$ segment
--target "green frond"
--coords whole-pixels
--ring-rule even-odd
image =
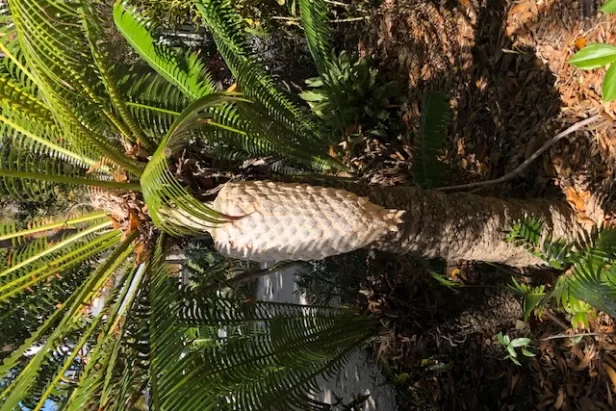
[[[122,340],[120,344],[118,356],[121,365],[113,369],[113,375],[109,366],[99,403],[100,408],[121,411],[131,408],[142,396],[150,381],[150,309],[151,305],[149,300],[150,278],[148,268],[138,294],[135,299],[124,324]]]
[[[568,242],[561,239],[553,239],[551,235],[545,231],[543,220],[530,216],[522,220],[515,222],[505,240],[521,246],[548,263],[555,269],[563,269],[583,259],[595,259],[607,262],[613,260],[616,255],[613,240],[616,236],[613,229],[609,229],[597,227],[588,232],[583,232],[579,238],[574,241]]]
[[[79,9],[81,4],[26,0],[15,0],[10,3],[11,16],[16,26],[17,37],[29,71],[46,103],[62,131],[62,138],[69,142],[72,148],[82,156],[91,159],[97,159],[104,157],[139,176],[141,171],[134,161],[124,155],[121,151],[119,141],[108,136],[121,137],[122,122],[115,116],[112,109],[113,105],[100,79],[103,75],[97,70],[85,32]]]
[[[561,300],[566,308],[571,301],[578,306],[577,312],[586,312],[582,303],[586,303],[612,316],[616,316],[616,271],[614,267],[616,260],[615,246],[613,241],[616,236],[613,229],[601,228],[595,228],[575,241],[567,242],[561,239],[553,239],[549,234],[544,232],[544,225],[541,220],[533,217],[529,217],[521,221],[515,223],[506,240],[523,247],[555,268],[561,270],[570,269],[569,275],[564,277],[562,281],[550,296]]]
[[[509,287],[522,298],[522,302],[524,315],[524,322],[528,321],[533,311],[542,308],[545,302],[551,295],[548,294],[544,285],[533,287],[527,284],[518,282],[513,276],[512,281],[513,285]]]
[[[237,104],[239,117],[244,120],[248,137],[239,148],[251,154],[264,156],[269,155],[278,159],[297,163],[305,168],[314,170],[345,169],[344,165],[331,157],[326,151],[327,145],[307,140],[297,133],[284,122],[280,122],[268,111],[266,107],[257,102],[246,104],[241,102]]]
[[[275,80],[263,70],[251,53],[247,42],[245,21],[238,15],[230,1],[226,0],[193,0],[206,25],[211,31],[220,53],[238,82],[238,87],[250,100],[261,103],[277,123],[283,124],[306,142],[313,141],[326,145],[328,141],[326,137],[320,134],[316,126],[306,118],[297,105],[291,102],[287,96],[277,89]]]
[[[127,97],[127,107],[140,126],[153,141],[160,142],[180,114],[190,103],[191,99],[183,94],[180,89],[160,75],[156,73],[145,72],[134,69],[122,79],[121,87],[125,88],[124,93]]]
[[[528,217],[514,224],[506,239],[508,241],[523,247],[536,256],[542,259],[557,269],[563,269],[574,261],[575,252],[579,247],[575,242],[569,243],[560,239],[553,240],[549,233],[544,232],[544,224],[542,220],[534,217]]]
[[[20,361],[25,361],[25,365],[21,369],[16,377],[11,378],[11,382],[0,394],[0,411],[12,410],[37,387],[41,386],[38,380],[45,365],[57,350],[62,351],[62,347],[73,346],[66,339],[70,336],[74,336],[78,329],[79,339],[84,333],[93,333],[87,329],[92,323],[84,319],[83,307],[89,305],[95,296],[99,295],[104,285],[127,260],[134,249],[134,241],[138,233],[136,231],[126,239],[82,284],[79,288],[26,342],[22,347],[14,352],[11,357],[5,360],[0,370],[0,377],[5,376]],[[22,359],[24,352],[38,342],[42,345],[40,349],[33,357]],[[57,377],[57,368],[53,367],[55,377],[52,381],[43,381],[42,386],[49,387],[60,381]],[[49,330],[50,332],[45,339],[40,340]],[[43,395],[51,394],[46,388]],[[55,329],[50,330],[55,323]]]
[[[88,276],[92,270],[90,266],[86,264],[65,272],[60,276],[56,276],[53,281],[46,282],[39,287],[35,293],[23,293],[19,297],[11,299],[11,304],[3,309],[0,315],[0,332],[3,337],[3,344],[18,348],[57,311],[59,306],[67,300],[73,292],[75,292],[81,283],[83,278]],[[13,355],[15,351],[0,354],[0,360]]]
[[[300,0],[299,5],[302,24],[307,43],[318,71],[321,76],[327,78],[331,67],[333,66],[332,61],[332,56],[331,33],[328,15],[329,11],[326,3],[322,0]]]
[[[316,376],[334,374],[350,355],[373,330],[375,324],[372,319],[359,316],[350,310],[327,307],[308,307],[294,304],[253,302],[209,296],[178,287],[177,280],[170,277],[164,266],[162,242],[158,245],[153,261],[152,282],[150,291],[152,305],[151,328],[151,389],[153,409],[193,410],[197,409],[288,410],[321,409],[310,398],[310,394],[317,391]],[[199,336],[193,339],[187,339],[188,335]]]
[[[578,299],[589,304],[613,317],[616,317],[616,268],[614,265],[614,261],[606,263],[603,259],[590,256],[575,263],[573,272],[568,282],[572,294]]]
[[[33,150],[11,144],[5,144],[0,149],[0,194],[6,195],[19,200],[36,201],[53,196],[59,191],[67,187],[82,186],[95,186],[110,189],[140,191],[140,186],[136,184],[117,182],[109,175],[101,174],[97,172],[88,174],[86,168],[79,164],[75,165],[62,159],[55,159],[50,156],[42,155]]]
[[[123,0],[118,0],[114,6],[114,20],[117,28],[132,47],[148,64],[169,82],[173,84],[192,100],[208,95],[216,91],[211,75],[197,55],[193,53],[183,55],[177,51],[161,45],[153,36],[155,29],[136,9],[128,5]]]
[[[8,241],[12,247],[23,245],[32,238],[36,238],[37,235],[47,235],[48,233],[65,230],[89,227],[105,220],[107,217],[105,212],[95,212],[91,213],[72,213],[67,216],[52,218],[44,218],[34,219],[24,223],[8,222],[4,222],[0,223],[0,248],[6,248],[5,245]]]
[[[155,146],[149,140],[128,111],[123,98],[119,91],[113,70],[113,64],[110,57],[111,53],[106,42],[102,41],[106,36],[94,9],[89,3],[84,3],[80,9],[85,35],[89,44],[92,56],[95,64],[100,74],[100,79],[104,86],[112,104],[115,109],[120,115],[121,121],[117,120],[114,123],[122,133],[129,141],[138,143],[151,152],[155,151]]]
[[[0,77],[0,102],[2,109],[20,113],[25,116],[43,125],[50,133],[57,132],[55,123],[53,119],[52,114],[43,102],[34,94],[28,90],[22,85],[7,77]]]
[[[27,110],[21,111],[18,104],[14,104],[10,101],[4,100],[2,106],[2,114],[0,114],[0,130],[2,133],[0,140],[3,146],[3,151],[6,151],[4,146],[8,144],[28,150],[35,154],[61,160],[82,167],[90,166],[96,162],[93,158],[89,158],[76,151],[62,139],[62,135],[54,126],[50,129],[46,126],[45,122],[40,123],[36,121],[36,116],[29,116]]]
[[[121,233],[116,230],[103,233],[98,232],[105,227],[107,223],[104,223],[68,237],[57,244],[52,245],[44,238],[34,241],[22,248],[14,250],[9,256],[10,261],[7,267],[3,267],[0,278],[0,304],[4,305],[11,299],[26,291],[33,292],[32,290],[57,274],[76,266],[107,250],[118,242]]]
[[[64,343],[62,355],[55,357],[56,361],[50,369],[43,368],[28,400],[33,403],[32,408],[38,410],[45,406],[48,399],[57,398],[65,398],[75,389],[76,381],[69,380],[67,373],[76,373],[80,380],[88,365],[79,358],[85,350],[89,350],[100,338],[100,334],[104,332],[110,323],[113,327],[116,312],[113,308],[120,309],[123,301],[118,301],[118,297],[122,292],[122,284],[128,288],[124,281],[128,272],[124,267],[130,265],[127,258],[133,251],[133,247],[127,247],[109,269],[116,276],[116,281],[123,270],[125,275],[119,278],[120,284],[110,289],[102,289],[99,295],[105,301],[99,310],[93,309],[89,312],[89,316],[80,322],[80,332],[76,335],[68,337],[72,340],[70,344]]]
[[[137,162],[123,153],[120,149],[116,140],[109,140],[105,138],[106,135],[103,124],[95,108],[87,104],[83,104],[86,108],[77,110],[78,116],[67,106],[55,96],[51,95],[47,97],[51,105],[55,107],[55,117],[61,125],[65,133],[69,138],[71,143],[71,147],[77,150],[85,156],[93,154],[97,154],[99,159],[106,158],[111,164],[115,164],[118,168],[127,170],[137,177],[142,174],[143,165]],[[85,127],[88,123],[91,128]]]
[[[415,141],[415,156],[413,159],[413,169],[415,182],[422,188],[434,188],[442,185],[445,172],[444,164],[438,159],[444,149],[447,136],[447,132],[451,119],[451,110],[446,96],[440,93],[429,93],[425,95],[422,106],[421,126],[419,134]]]
[[[90,227],[73,235],[71,235],[53,245],[48,242],[46,237],[33,241],[31,245],[35,245],[35,251],[31,251],[30,243],[27,247],[28,251],[28,255],[25,259],[21,254],[19,258],[13,257],[11,267],[0,272],[0,281],[5,277],[12,273],[24,268],[30,264],[29,270],[33,269],[31,264],[37,262],[47,256],[57,254],[63,253],[70,249],[70,246],[91,234],[111,227],[111,221],[108,220]]]
[[[8,4],[5,4],[0,11],[0,52],[4,53],[4,58],[0,60],[0,77],[8,79],[15,82],[22,88],[34,94],[37,88],[32,74],[26,67],[26,63],[19,43],[15,26],[11,15],[8,9]]]
[[[239,99],[239,97],[225,94],[211,94],[195,101],[178,117],[165,136],[149,162],[141,179],[143,195],[154,223],[165,232],[176,236],[194,234],[201,232],[214,225],[228,221],[226,218],[195,198],[175,177],[169,167],[169,157],[186,144],[186,134],[199,125],[211,123],[210,119],[204,117],[201,113],[204,109],[210,109],[219,104]]]
[[[127,269],[108,298],[105,306],[96,318],[101,319],[105,317],[100,330],[100,334],[94,346],[90,348],[89,360],[84,369],[77,386],[71,394],[66,404],[66,409],[73,409],[92,408],[92,400],[100,397],[108,380],[112,377],[115,367],[119,365],[117,361],[122,339],[122,326],[126,319],[126,312],[132,305],[134,299],[137,294],[140,284],[143,279],[144,268],[133,266]],[[104,408],[100,407],[96,403],[96,408]]]

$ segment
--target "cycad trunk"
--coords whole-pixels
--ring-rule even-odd
[[[539,217],[544,221],[546,230],[555,238],[574,239],[583,230],[569,206],[561,202],[507,200],[484,197],[464,193],[447,195],[408,187],[368,187],[344,183],[346,190],[285,183],[265,182],[241,182],[227,184],[218,195],[213,207],[225,214],[241,218],[213,230],[212,234],[218,251],[230,256],[258,261],[319,259],[368,246],[397,253],[409,253],[426,257],[441,257],[450,261],[475,260],[522,266],[541,264],[540,260],[522,248],[506,242],[504,239],[513,222],[527,216]]]

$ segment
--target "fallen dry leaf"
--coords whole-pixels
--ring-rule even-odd
[[[115,230],[120,228],[121,226],[121,225],[120,221],[119,221],[112,216],[110,216],[110,217],[112,224],[112,228]]]
[[[144,263],[147,259],[147,250],[146,246],[144,242],[139,242],[135,248],[136,262],[138,264]]]
[[[576,50],[580,50],[586,46],[586,41],[585,37],[581,36],[582,37],[578,37],[575,42],[575,47],[578,49]]]
[[[610,355],[606,354],[603,359],[606,362],[613,368],[616,370],[616,361],[613,359],[612,359]]]
[[[558,410],[561,409],[564,403],[565,397],[565,393],[563,389],[561,388],[560,387],[558,394],[558,395],[554,403],[553,402],[553,407]]]
[[[126,182],[128,179],[126,173],[113,173],[113,177],[114,181],[119,182]]]
[[[584,213],[586,208],[584,198],[588,198],[589,193],[585,193],[579,194],[573,187],[569,187],[566,191],[566,197],[568,202],[579,212]]]
[[[616,371],[608,364],[603,362],[603,366],[611,381],[613,385],[612,390],[616,392]]]
[[[96,171],[103,165],[103,161],[101,160],[91,165],[89,169],[86,172],[86,174],[90,174]]]
[[[509,380],[509,394],[510,396],[513,394],[515,387],[516,386],[520,376],[519,374],[511,374]]]
[[[140,218],[138,216],[136,212],[131,209],[129,213],[129,217],[128,232],[129,234],[133,232],[138,230],[142,222]]]

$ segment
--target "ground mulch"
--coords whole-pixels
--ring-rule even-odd
[[[347,44],[355,47],[360,55],[372,56],[380,63],[381,71],[404,89],[399,118],[408,132],[399,141],[366,140],[353,159],[365,181],[381,184],[412,184],[413,135],[417,132],[423,95],[428,91],[441,91],[450,96],[454,113],[447,150],[442,157],[451,169],[449,185],[497,178],[514,169],[554,135],[588,116],[602,114],[602,120],[561,140],[520,175],[503,184],[482,189],[479,194],[524,198],[542,197],[567,199],[578,212],[580,219],[608,224],[613,220],[616,207],[614,176],[616,169],[616,103],[601,102],[601,84],[605,70],[581,71],[567,64],[574,52],[595,41],[616,44],[616,17],[598,13],[599,2],[584,0],[384,0],[366,19],[344,29]],[[375,344],[377,354],[394,375],[409,374],[398,384],[401,409],[486,410],[616,410],[616,374],[611,380],[604,365],[616,364],[615,321],[600,312],[587,329],[573,328],[564,312],[550,311],[527,324],[521,323],[521,309],[514,295],[495,286],[494,268],[471,264],[456,272],[469,287],[453,290],[438,286],[421,265],[387,256],[387,264],[363,284],[368,310],[387,317],[386,330]],[[502,359],[506,354],[494,337],[500,331],[513,336],[532,336],[536,357],[524,361],[522,368]],[[563,334],[590,334],[576,338],[553,338]]]

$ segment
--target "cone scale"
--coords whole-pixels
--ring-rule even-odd
[[[255,261],[294,260],[316,260],[366,247],[391,232],[397,231],[403,211],[390,210],[374,204],[365,198],[344,190],[299,184],[258,181],[228,183],[222,188],[213,204],[213,208],[222,213],[234,217],[232,221],[212,229],[211,233],[217,250],[227,256]]]

